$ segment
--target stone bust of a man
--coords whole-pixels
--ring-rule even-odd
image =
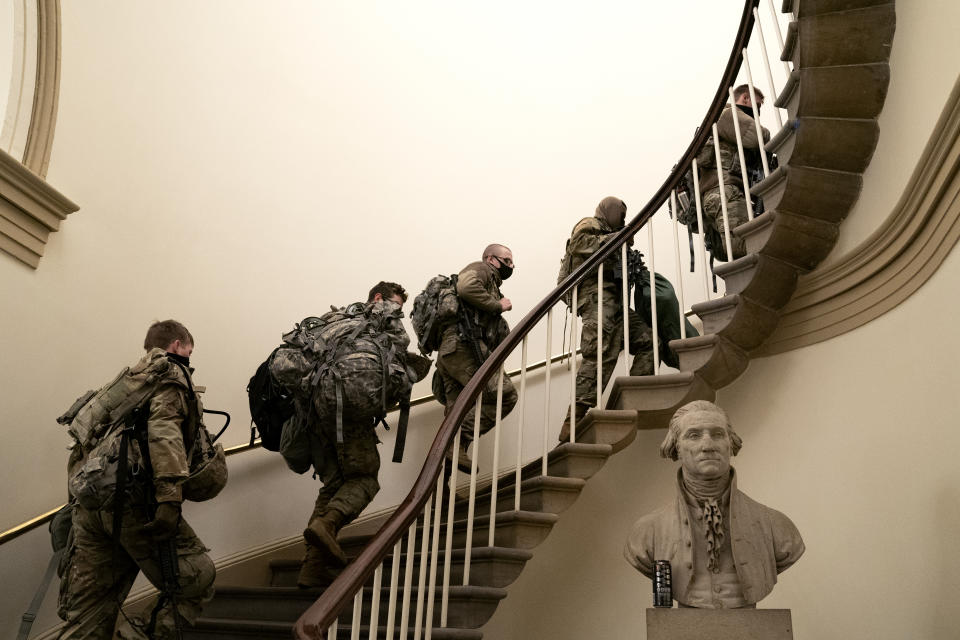
[[[670,422],[667,435],[660,448],[660,456],[681,462],[677,475],[676,496],[672,503],[636,521],[630,530],[624,553],[629,563],[649,578],[653,577],[655,560],[671,561],[673,596],[681,606],[715,609],[753,607],[773,589],[778,574],[792,565],[806,549],[793,522],[781,513],[756,502],[737,489],[735,470],[730,465],[730,457],[739,452],[743,442],[731,427],[725,411],[709,401],[694,401],[678,409]]]

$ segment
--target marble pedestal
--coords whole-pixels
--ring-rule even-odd
[[[793,635],[790,609],[737,609],[649,608],[646,610],[647,630],[647,640],[793,640]]]

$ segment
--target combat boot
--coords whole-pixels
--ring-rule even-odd
[[[302,589],[329,587],[339,574],[340,570],[329,567],[324,560],[325,553],[318,548],[308,544],[306,554],[297,579],[297,586]]]
[[[457,462],[457,466],[459,470],[465,473],[472,473],[472,460],[467,452],[467,448],[469,447],[469,443],[465,443],[461,442],[458,453]],[[445,454],[447,461],[452,461],[452,449]]]
[[[347,562],[346,556],[336,539],[337,532],[344,516],[338,511],[331,509],[319,517],[312,519],[303,533],[305,540],[310,544],[325,552],[329,556],[330,564],[339,568],[346,566]]]
[[[561,443],[569,442],[570,438],[570,411],[568,407],[567,414],[561,428],[558,438]],[[576,423],[579,431],[581,424],[583,418],[591,407],[585,404],[577,403],[575,405]]]

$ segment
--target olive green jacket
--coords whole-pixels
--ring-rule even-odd
[[[592,255],[613,238],[616,233],[604,219],[595,216],[581,219],[574,227],[567,245],[567,253],[570,259],[570,272],[576,269]],[[621,294],[618,283],[621,276],[621,263],[618,253],[604,261],[604,297],[611,296],[619,303]],[[582,307],[596,297],[598,284],[595,270],[592,276],[588,275],[581,283],[578,290],[578,309]]]
[[[496,268],[483,261],[477,261],[466,266],[458,274],[456,290],[464,309],[478,325],[481,340],[487,353],[495,348],[509,333],[509,326],[502,317],[500,300],[504,297],[499,288],[502,281]],[[442,341],[439,351],[441,355],[454,352],[460,339],[459,327],[454,323],[444,329]]]

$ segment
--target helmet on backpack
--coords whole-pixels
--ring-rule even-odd
[[[189,476],[182,486],[183,499],[195,502],[200,502],[215,498],[227,484],[228,474],[224,450],[221,444],[215,444],[197,454],[195,464],[191,465],[191,471]],[[205,434],[206,430],[201,428],[200,433]],[[209,438],[209,433],[207,435],[200,438]]]

